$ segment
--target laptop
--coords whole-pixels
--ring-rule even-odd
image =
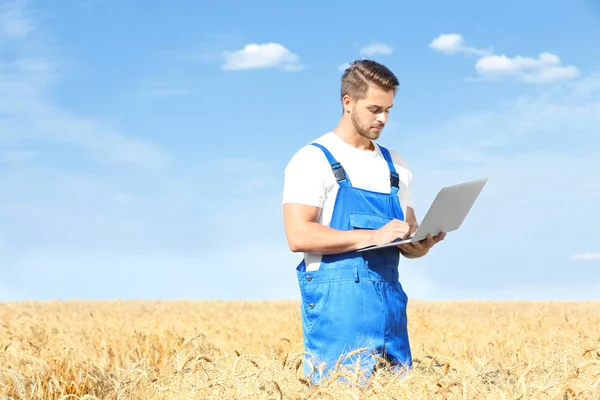
[[[459,229],[476,200],[487,182],[488,178],[487,177],[442,188],[438,193],[418,228],[412,237],[404,239],[398,239],[388,244],[368,246],[358,250],[359,252],[366,251],[420,241],[426,238],[428,234],[435,236],[443,232],[451,232]]]

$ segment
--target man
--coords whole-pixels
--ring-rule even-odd
[[[412,234],[417,228],[410,190],[411,173],[402,157],[375,143],[385,126],[399,84],[397,78],[387,67],[371,60],[361,60],[351,63],[342,76],[341,87],[342,117],[335,128],[299,150],[292,158],[285,169],[283,212],[286,237],[291,251],[305,253],[296,270],[301,294],[302,324],[306,357],[303,370],[316,383],[331,372],[336,365],[353,368],[358,360],[368,377],[382,358],[399,371],[412,366],[412,357],[408,338],[406,308],[408,299],[399,281],[398,267],[401,255],[409,259],[425,256],[433,245],[444,239],[445,233],[414,243],[361,252],[355,250],[371,245],[385,244]]]

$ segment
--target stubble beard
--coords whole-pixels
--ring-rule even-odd
[[[351,120],[354,127],[357,133],[363,137],[364,137],[370,140],[377,140],[381,134],[382,130],[378,131],[371,131],[369,126],[366,127],[362,126],[355,113],[353,113],[355,112],[351,113]]]

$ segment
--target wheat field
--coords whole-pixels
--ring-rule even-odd
[[[0,399],[369,399],[600,399],[600,303],[456,302],[429,302],[410,300],[408,312],[414,367],[402,380],[383,369],[376,372],[367,386],[355,385],[352,371],[338,371],[348,379],[344,383],[335,376],[317,387],[309,385],[302,372],[302,337],[298,302],[153,301],[57,302],[0,303]]]

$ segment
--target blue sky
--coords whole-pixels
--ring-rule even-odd
[[[287,250],[281,215],[282,171],[295,150],[336,126],[340,114],[339,91],[340,66],[356,58],[373,58],[391,67],[401,82],[393,112],[379,142],[403,155],[414,173],[412,190],[418,219],[422,218],[439,187],[488,175],[490,181],[462,227],[422,259],[401,261],[401,280],[410,298],[432,300],[473,299],[595,299],[600,291],[600,212],[600,131],[600,7],[590,0],[487,3],[473,1],[379,2],[371,6],[341,2],[240,2],[233,7],[197,2],[176,6],[171,2],[114,0],[52,1],[4,1],[0,6],[0,269],[0,300],[95,299],[298,299],[295,268],[301,256]]]

